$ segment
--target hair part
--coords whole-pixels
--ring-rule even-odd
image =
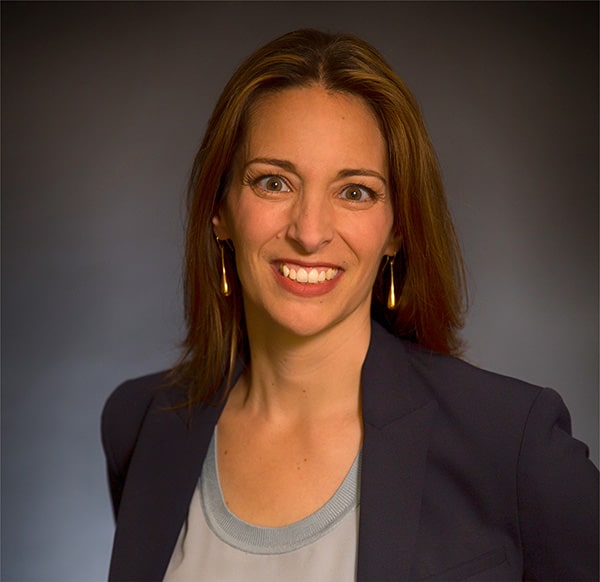
[[[188,387],[188,404],[211,401],[227,377],[226,388],[230,387],[234,361],[240,356],[247,363],[249,354],[245,327],[241,285],[236,273],[234,252],[225,252],[225,262],[232,293],[226,298],[221,292],[221,259],[213,231],[212,219],[217,213],[231,181],[234,159],[243,143],[252,107],[261,96],[290,88],[320,85],[328,90],[360,96],[376,115],[387,145],[390,192],[394,214],[394,232],[401,238],[401,247],[394,262],[394,281],[399,297],[397,306],[392,312],[385,307],[390,274],[383,261],[373,289],[372,315],[392,333],[437,352],[458,355],[462,345],[457,333],[462,326],[466,291],[464,269],[458,242],[446,201],[438,163],[416,100],[377,50],[361,39],[347,34],[329,34],[314,30],[298,30],[279,37],[255,52],[240,65],[226,85],[209,120],[203,141],[194,162],[189,184],[184,277],[184,304],[187,329],[182,357],[173,370],[174,376]]]

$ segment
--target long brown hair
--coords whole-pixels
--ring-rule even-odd
[[[184,292],[187,329],[182,359],[174,370],[177,377],[185,380],[188,387],[188,403],[210,400],[218,390],[225,376],[230,375],[236,358],[247,359],[248,351],[240,283],[237,277],[232,249],[225,246],[225,260],[232,293],[226,298],[220,290],[221,265],[218,245],[214,238],[212,221],[227,190],[234,157],[243,141],[250,108],[265,93],[318,84],[328,89],[360,96],[375,112],[387,143],[390,188],[394,211],[394,227],[402,242],[394,264],[394,280],[399,298],[397,307],[392,312],[385,307],[390,274],[383,261],[373,289],[372,315],[395,335],[442,353],[457,354],[461,348],[457,332],[463,325],[464,270],[456,235],[447,206],[438,164],[417,103],[409,90],[375,49],[359,38],[345,34],[333,35],[313,30],[299,30],[279,37],[253,53],[235,72],[224,89],[209,120],[204,139],[195,159],[190,180],[185,255]]]

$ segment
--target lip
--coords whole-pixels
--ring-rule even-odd
[[[321,296],[330,292],[336,287],[344,272],[343,268],[336,264],[323,262],[316,262],[312,263],[295,259],[287,259],[283,258],[272,261],[271,266],[277,282],[283,289],[295,295],[308,298]],[[337,269],[337,274],[333,279],[324,281],[317,284],[301,283],[294,281],[283,275],[280,271],[280,266],[283,264],[302,267],[308,270],[313,269]]]
[[[296,265],[309,269],[316,268],[331,268],[336,269],[339,271],[343,271],[343,269],[340,265],[332,263],[324,262],[308,262],[296,259],[286,258],[280,258],[271,262],[276,267],[281,264]]]

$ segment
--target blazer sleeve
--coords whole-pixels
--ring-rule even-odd
[[[127,381],[119,386],[109,397],[102,412],[101,421],[101,439],[106,460],[108,481],[114,517],[117,517],[123,490],[130,462],[143,421],[152,402],[152,392],[149,388],[148,377]]]
[[[540,391],[531,408],[523,434],[518,466],[517,480],[520,526],[522,538],[525,580],[599,580],[598,565],[598,470],[588,458],[588,449],[583,443],[571,437],[571,426],[569,414],[560,396],[552,390],[546,389]]]

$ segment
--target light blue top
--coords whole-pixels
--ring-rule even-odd
[[[233,581],[287,582],[302,581],[351,581],[356,579],[356,552],[358,536],[358,517],[360,470],[360,452],[356,457],[348,473],[334,494],[325,505],[304,519],[284,527],[265,527],[255,526],[239,519],[225,505],[219,480],[216,453],[216,428],[204,462],[200,480],[192,499],[187,517],[177,542],[164,580],[168,582]]]

